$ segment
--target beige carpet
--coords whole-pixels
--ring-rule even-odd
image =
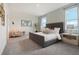
[[[19,54],[23,52],[27,52],[37,50],[42,48],[31,40],[26,37],[27,36],[23,36],[21,37],[11,38],[9,39],[6,47],[3,53],[4,54]]]
[[[3,55],[79,55],[79,47],[77,46],[70,45],[62,42],[59,42],[49,46],[50,47],[42,48],[33,41],[29,39],[25,36],[22,37],[12,38],[8,40],[8,43],[5,49],[4,50]]]

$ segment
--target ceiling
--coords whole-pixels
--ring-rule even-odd
[[[7,5],[9,9],[9,11],[14,12],[20,12],[18,13],[22,12],[20,13],[25,13],[37,16],[39,16],[47,14],[49,12],[56,10],[56,9],[64,6],[64,5],[68,5],[68,3],[8,3]]]

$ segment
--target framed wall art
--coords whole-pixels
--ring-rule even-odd
[[[21,20],[21,26],[24,27],[26,26],[31,27],[32,25],[32,21],[26,20]]]

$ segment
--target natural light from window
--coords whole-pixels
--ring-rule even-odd
[[[78,14],[77,10],[78,12],[78,7],[71,7],[67,9],[66,8],[65,15],[65,28],[66,32],[70,33],[70,32],[74,33],[78,33]]]
[[[65,15],[65,20],[66,18],[65,22],[66,20],[66,26],[67,28],[65,29],[70,29],[67,27],[72,26],[74,29],[77,28],[78,22],[77,11],[77,7],[73,7],[75,8],[70,8],[66,10]]]
[[[41,28],[45,28],[46,26],[47,21],[46,17],[42,17],[41,22]]]

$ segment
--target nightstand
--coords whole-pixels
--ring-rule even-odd
[[[79,35],[77,34],[64,33],[62,35],[62,41],[69,44],[75,45],[79,45]]]

